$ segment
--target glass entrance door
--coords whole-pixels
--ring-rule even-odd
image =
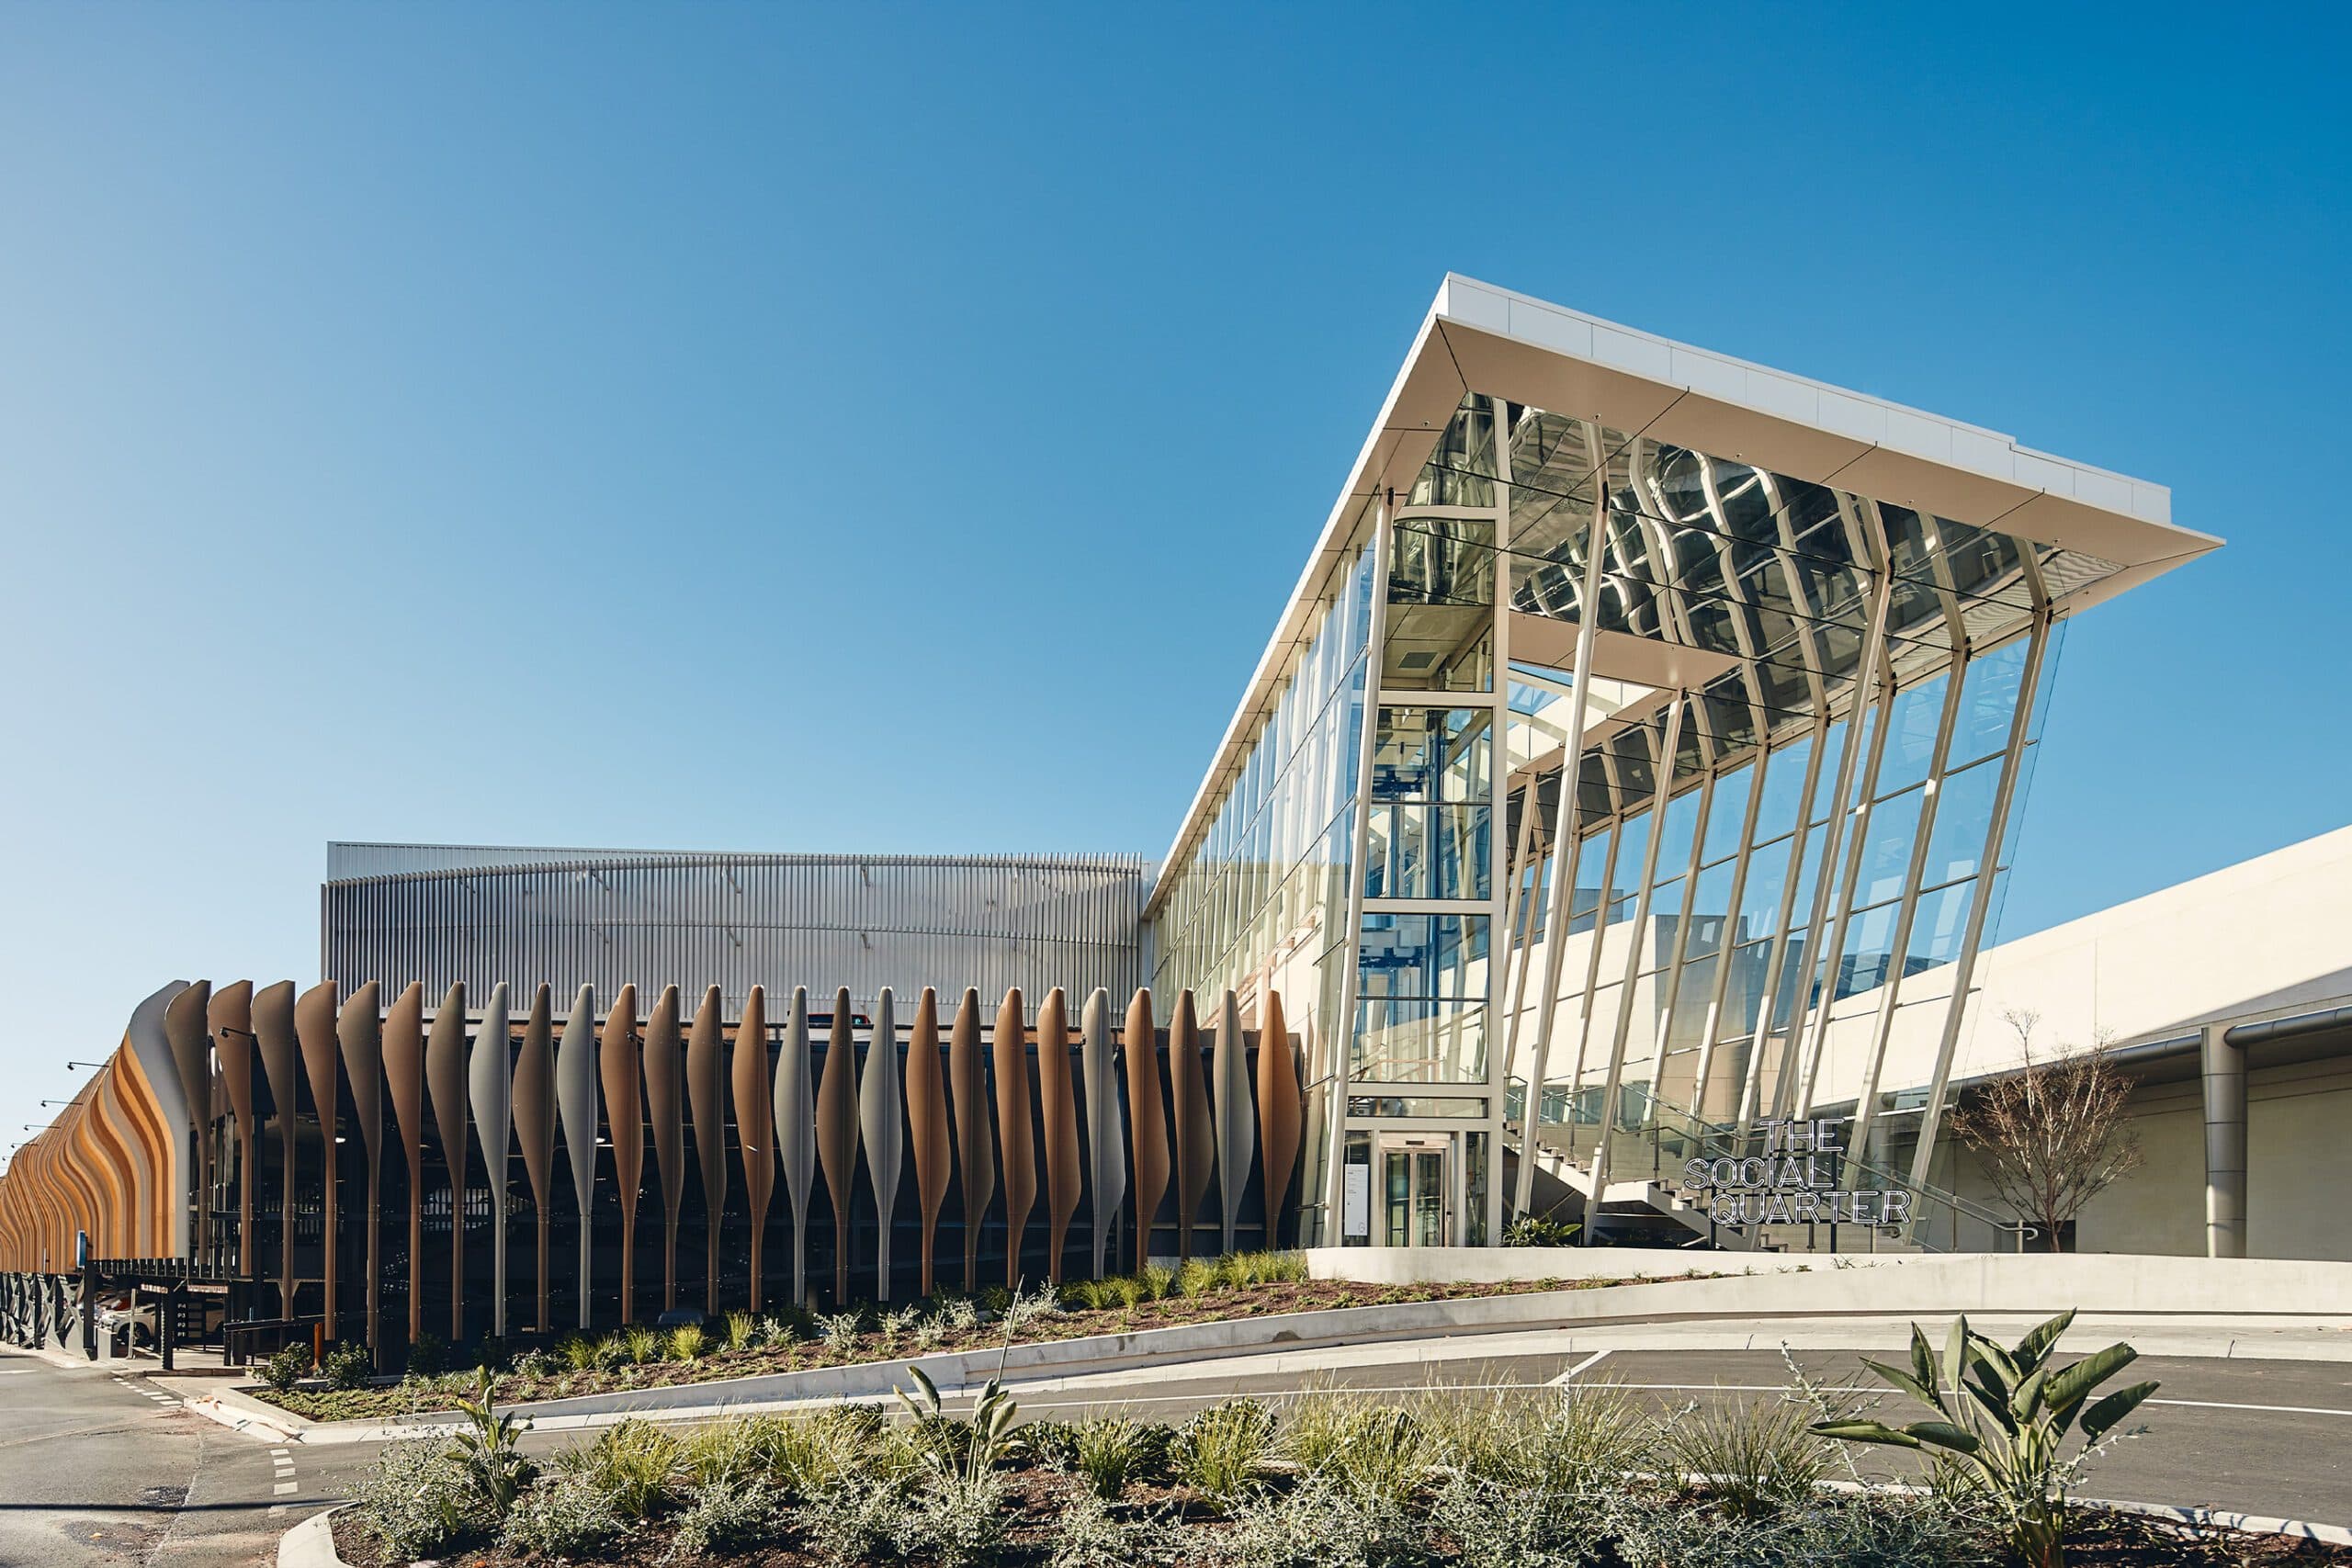
[[[1384,1135],[1381,1142],[1385,1245],[1396,1247],[1442,1247],[1453,1245],[1457,1200],[1453,1182],[1453,1136],[1446,1134],[1391,1134]]]

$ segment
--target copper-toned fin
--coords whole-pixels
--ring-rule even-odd
[[[299,1100],[298,1053],[293,1018],[295,987],[290,981],[282,981],[261,988],[254,998],[253,1018],[257,1047],[280,1131],[280,1219],[279,1310],[281,1316],[293,1316],[293,1201],[297,1159],[295,1130]]]
[[[1170,1146],[1160,1084],[1159,1057],[1151,992],[1147,988],[1136,991],[1124,1021],[1123,1043],[1133,1146],[1133,1178],[1136,1221],[1133,1258],[1138,1270],[1149,1260],[1152,1229],[1169,1181]]]
[[[166,1022],[172,1005],[187,987],[184,982],[173,981],[153,993],[135,1009],[125,1037],[126,1057],[143,1089],[138,1099],[151,1110],[164,1153],[164,1168],[157,1187],[157,1207],[152,1218],[159,1256],[192,1256],[195,1118],[184,1091]]]
[[[508,1159],[511,1144],[511,1071],[508,989],[503,981],[495,986],[484,1007],[483,1018],[469,1057],[468,1100],[485,1162],[492,1223],[493,1303],[492,1334],[502,1338],[506,1335],[507,1266],[505,1218]]]
[[[1062,1281],[1064,1255],[1069,1224],[1078,1206],[1083,1182],[1079,1145],[1078,1113],[1072,1082],[1065,999],[1061,987],[1050,989],[1040,1010],[1037,1027],[1037,1069],[1048,1228],[1048,1280],[1056,1285]]]
[[[872,1032],[859,1084],[858,1107],[859,1125],[877,1217],[876,1301],[888,1301],[891,1292],[890,1242],[896,1201],[900,1182],[905,1140],[902,1123],[900,1071],[896,1039],[893,993],[886,987],[879,992],[872,1020]]]
[[[977,1290],[977,1258],[982,1223],[995,1187],[995,1156],[979,1039],[977,988],[967,987],[952,1026],[948,1055],[948,1085],[961,1187],[965,1268],[964,1289],[967,1294]]]
[[[1169,1055],[1175,1140],[1176,1183],[1178,1201],[1178,1257],[1187,1260],[1192,1255],[1197,1215],[1214,1173],[1216,1144],[1199,1049],[1199,1034],[1192,993],[1189,988],[1180,991],[1169,1032]]]
[[[992,1043],[1006,1214],[1006,1286],[1013,1289],[1019,1282],[1027,1217],[1035,1201],[1037,1183],[1035,1142],[1031,1124],[1028,1055],[1023,998],[1016,987],[1007,992],[998,1013]]]
[[[644,1113],[642,1108],[640,1043],[638,1030],[636,988],[632,983],[622,986],[603,1029],[599,1056],[606,1122],[614,1154],[616,1184],[621,1212],[620,1322],[633,1321],[634,1235],[642,1173]]]
[[[382,1024],[382,1057],[391,1107],[407,1158],[408,1257],[407,1263],[408,1334],[412,1342],[423,1332],[421,1269],[424,1122],[424,1047],[422,983],[411,982],[393,1001]]]
[[[1083,1009],[1081,1057],[1089,1186],[1091,1193],[1091,1278],[1102,1279],[1105,1272],[1105,1252],[1125,1192],[1128,1150],[1120,1109],[1108,991],[1098,987],[1089,997]]]
[[[1299,1147],[1304,1113],[1298,1074],[1279,994],[1269,989],[1263,998],[1256,1077],[1264,1214],[1264,1247],[1280,1247],[1280,1221],[1285,1206],[1293,1168]]]
[[[829,1029],[828,1048],[816,1096],[814,1140],[834,1213],[835,1281],[833,1302],[836,1312],[843,1309],[848,1300],[851,1196],[856,1168],[859,1136],[856,1051],[849,993],[845,988],[837,990]]]
[[[766,1215],[777,1169],[773,1131],[773,1105],[763,987],[753,986],[750,992],[739,1024],[731,1068],[731,1091],[738,1130],[740,1153],[745,1174],[750,1223],[749,1306],[755,1313],[763,1307],[762,1265]]]
[[[1212,1059],[1216,1157],[1220,1174],[1219,1186],[1222,1254],[1229,1255],[1236,1250],[1238,1226],[1249,1173],[1256,1153],[1255,1109],[1251,1101],[1250,1081],[1239,1006],[1235,993],[1229,988],[1223,992]]]
[[[593,1247],[590,1229],[598,1129],[597,1071],[593,987],[581,987],[560,1036],[554,1068],[559,1119],[571,1172],[578,1215],[579,1325],[583,1330],[591,1325]]]
[[[926,987],[921,995],[910,1032],[905,1080],[909,1139],[915,1172],[921,1219],[919,1255],[922,1294],[933,1292],[936,1227],[953,1168],[949,1118],[940,1057],[935,989]]]
[[[548,1219],[551,1201],[556,1116],[549,987],[537,985],[516,1058],[512,1093],[514,1126],[534,1200],[537,1261],[537,1332],[550,1333]]]
[[[684,1100],[679,992],[673,984],[662,989],[650,1016],[643,1046],[644,1089],[663,1205],[663,1307],[665,1312],[676,1305],[676,1235],[685,1176],[684,1162]]]
[[[173,998],[165,1009],[164,1023],[189,1127],[192,1159],[183,1174],[189,1187],[182,1196],[183,1205],[193,1205],[189,1237],[194,1256],[204,1257],[209,1245],[209,1124],[212,1078],[208,1022],[210,982],[198,980]]]
[[[360,1137],[367,1166],[366,1273],[365,1304],[367,1341],[379,1368],[384,1360],[380,1325],[380,1151],[382,1080],[379,988],[370,980],[344,1002],[335,1025],[345,1070],[354,1100],[354,1122]]]
[[[707,1315],[718,1314],[718,1248],[726,1195],[724,1075],[724,1048],[720,988],[709,986],[692,1022],[685,1050],[685,1083],[704,1204],[707,1251],[703,1308]]]
[[[797,1305],[806,1305],[806,1237],[808,1203],[814,1179],[814,1092],[806,987],[796,987],[778,1056],[773,1090],[775,1136],[792,1222],[792,1299]]]
[[[254,1040],[251,1019],[252,982],[241,980],[212,994],[208,1010],[208,1027],[234,1124],[238,1148],[239,1224],[237,1270],[243,1275],[252,1275],[254,1241],[254,1146],[257,1130],[254,1092]]]
[[[328,1339],[339,1338],[337,1265],[339,1161],[336,1148],[339,1097],[338,1053],[335,1033],[336,987],[333,982],[324,982],[303,992],[294,1004],[295,1027],[321,1129],[323,1188],[322,1303]]]
[[[462,983],[451,986],[430,1023],[424,1053],[428,1093],[447,1172],[451,1229],[450,1341],[454,1345],[464,1340],[464,1273],[469,1144],[467,1112],[466,991]]]

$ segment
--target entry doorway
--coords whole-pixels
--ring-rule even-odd
[[[1450,1247],[1458,1243],[1463,1198],[1455,1134],[1436,1133],[1382,1133],[1378,1139],[1384,1212],[1383,1244],[1391,1247]]]

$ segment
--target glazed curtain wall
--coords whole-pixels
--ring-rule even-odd
[[[643,1319],[681,1303],[716,1311],[788,1301],[834,1303],[1122,1271],[1152,1256],[1187,1257],[1294,1241],[1302,1066],[1277,994],[1259,998],[1262,1027],[1247,1030],[1229,991],[1204,1005],[1180,990],[1159,1014],[1150,992],[1069,998],[883,996],[862,1010],[842,991],[722,1005],[719,990],[574,995],[562,1013],[544,986],[518,1008],[503,984],[476,1004],[457,986],[428,1006],[422,987],[208,986],[169,986],[135,1017],[131,1038],[69,1110],[0,1176],[0,1271],[27,1276],[71,1273],[80,1230],[99,1259],[177,1257],[204,1275],[276,1284],[280,1313],[383,1347],[428,1332],[453,1338]],[[175,1075],[173,1097],[148,1091],[153,1066]]]

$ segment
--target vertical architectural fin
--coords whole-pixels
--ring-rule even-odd
[[[577,1238],[579,1283],[578,1325],[584,1331],[592,1322],[593,1243],[590,1226],[593,1205],[598,1121],[594,998],[593,987],[582,985],[576,995],[563,1029],[554,1064],[555,1089],[560,1123],[571,1174],[578,1220]]]
[[[303,992],[293,1004],[295,1027],[320,1125],[322,1168],[322,1291],[327,1338],[340,1337],[337,1256],[339,1163],[337,1149],[339,1094],[338,1053],[335,1034],[336,988],[333,982],[323,982]]]
[[[1263,1246],[1272,1249],[1282,1246],[1280,1224],[1303,1129],[1304,1107],[1296,1060],[1291,1044],[1280,994],[1269,989],[1263,998],[1256,1077],[1264,1220]]]
[[[1060,987],[1052,987],[1041,1007],[1037,1027],[1037,1076],[1048,1223],[1048,1280],[1057,1285],[1062,1282],[1068,1228],[1079,1204],[1083,1180],[1079,1145],[1078,1112],[1072,1080],[1065,994]]]
[[[634,1321],[634,1238],[642,1173],[644,1124],[642,1072],[635,985],[623,984],[602,1031],[598,1057],[606,1123],[614,1153],[616,1192],[620,1202],[620,1322]]]
[[[948,1055],[948,1077],[961,1190],[965,1262],[964,1290],[968,1293],[977,1289],[977,1262],[981,1226],[994,1190],[995,1156],[978,1035],[978,997],[976,988],[966,988],[951,1030]]]
[[[1188,988],[1180,991],[1170,1028],[1168,1049],[1175,1136],[1175,1158],[1178,1207],[1178,1255],[1181,1260],[1191,1258],[1198,1213],[1215,1170],[1216,1143],[1202,1062],[1193,992]]]
[[[379,1368],[383,1362],[383,1346],[380,1331],[380,1178],[381,1174],[380,1144],[382,1100],[381,1020],[379,984],[369,980],[345,1000],[337,1017],[336,1032],[354,1106],[354,1120],[367,1164],[368,1188],[365,1250],[366,1265],[365,1314],[367,1342]]]
[[[851,1200],[856,1168],[859,1135],[856,1048],[849,992],[838,988],[829,1026],[828,1047],[816,1095],[815,1120],[816,1149],[834,1213],[833,1240],[835,1269],[833,1310],[844,1311],[848,1299],[851,1227]]]
[[[280,1132],[279,1213],[280,1253],[278,1280],[280,1315],[293,1315],[293,1202],[297,1160],[296,1124],[300,1091],[294,1011],[295,987],[291,981],[281,981],[261,988],[254,995],[253,1015],[256,1043]],[[160,1247],[160,1241],[151,1238],[149,1245]]]
[[[450,1342],[453,1346],[464,1341],[466,1219],[468,1211],[469,1141],[467,1105],[467,1007],[465,987],[460,982],[449,987],[429,1025],[425,1048],[425,1077],[435,1122],[447,1173],[451,1233]]]
[[[770,1070],[766,1043],[763,987],[752,987],[738,1026],[731,1068],[731,1092],[738,1131],[739,1150],[745,1175],[750,1232],[748,1307],[757,1313],[764,1306],[762,1271],[765,1223],[776,1170]]]
[[[537,987],[515,1060],[512,1096],[514,1126],[535,1205],[537,1332],[550,1333],[548,1219],[551,1202],[556,1111],[549,986],[542,982]]]
[[[905,1145],[902,1118],[902,1094],[892,990],[886,987],[879,993],[872,1018],[871,1035],[859,1085],[858,1104],[859,1125],[878,1224],[875,1300],[887,1303],[891,1294],[890,1249],[896,1201],[900,1184]]]
[[[997,1016],[992,1045],[1007,1228],[1006,1285],[1009,1290],[1019,1284],[1026,1221],[1036,1191],[1035,1155],[1030,1113],[1030,1082],[1023,998],[1018,987],[1007,991]]]
[[[814,1179],[814,1105],[811,1055],[806,987],[795,987],[774,1084],[775,1135],[792,1219],[792,1299],[797,1305],[806,1305],[806,1242],[808,1205]]]
[[[239,1218],[237,1271],[250,1278],[254,1269],[254,1168],[257,1129],[254,1091],[254,1039],[251,1015],[252,982],[239,981],[214,993],[208,1008],[208,1024],[235,1129],[238,1149]]]
[[[209,1142],[207,1126],[210,1112],[212,1077],[208,1027],[210,983],[199,979],[173,997],[164,1010],[164,1030],[169,1046],[187,1134],[185,1143],[190,1156],[182,1171],[182,1205],[191,1215],[185,1256],[202,1257],[209,1245]]]
[[[915,1173],[921,1219],[920,1240],[921,1292],[927,1296],[933,1292],[936,1229],[953,1164],[950,1127],[938,1042],[936,991],[927,986],[921,995],[910,1032],[905,1076],[909,1136]]]
[[[669,985],[660,993],[649,1018],[643,1046],[644,1090],[662,1199],[663,1311],[676,1306],[676,1240],[685,1174],[684,1167],[684,1106],[680,996],[676,986]]]
[[[422,1290],[421,1281],[424,1077],[424,1047],[422,985],[413,981],[401,992],[383,1017],[382,1058],[395,1122],[406,1154],[407,1187],[407,1333],[412,1342],[422,1331]]]
[[[1240,1011],[1235,992],[1228,987],[1222,995],[1213,1054],[1214,1114],[1219,1187],[1222,1253],[1228,1256],[1236,1250],[1238,1224],[1244,1199],[1248,1176],[1254,1161],[1256,1138],[1255,1117]]]
[[[1133,1178],[1136,1204],[1135,1266],[1138,1270],[1149,1260],[1152,1229],[1168,1184],[1170,1159],[1168,1128],[1162,1103],[1158,1038],[1150,990],[1137,989],[1125,1016],[1123,1042],[1133,1144]]]
[[[512,1090],[508,987],[503,981],[492,987],[469,1059],[469,1104],[485,1165],[491,1207],[493,1279],[492,1335],[503,1338],[507,1331],[506,1193],[512,1123]]]
[[[1084,1119],[1089,1187],[1091,1200],[1091,1278],[1104,1278],[1107,1247],[1125,1195],[1128,1149],[1120,1107],[1108,991],[1099,987],[1090,993],[1081,1013],[1081,1072],[1086,1110]]]
[[[705,1213],[706,1246],[704,1308],[707,1314],[718,1314],[718,1251],[726,1199],[724,1071],[724,1046],[720,988],[708,987],[691,1024],[685,1050],[685,1085]]]

